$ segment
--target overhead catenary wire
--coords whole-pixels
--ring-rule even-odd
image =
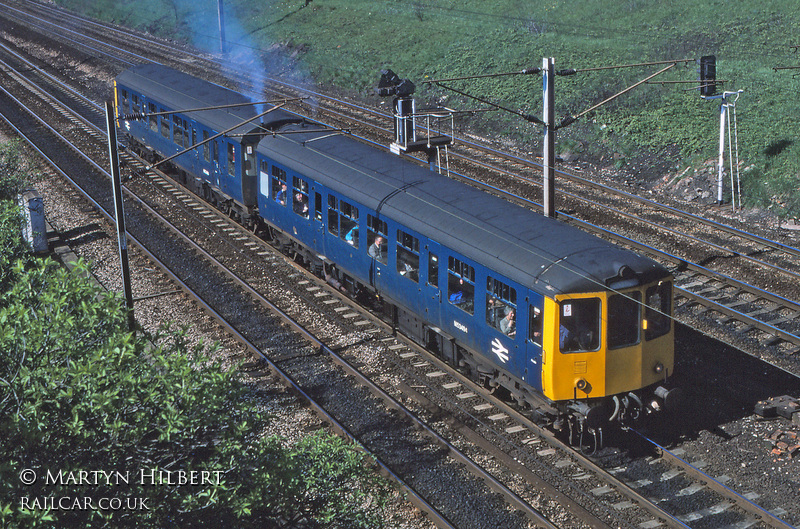
[[[430,82],[448,90],[450,90],[466,97],[468,97],[501,110],[514,114],[530,122],[541,124],[545,123],[539,118],[533,115],[525,113],[521,111],[511,109],[477,96],[472,95],[437,81],[430,81]]]
[[[632,85],[589,108],[575,115],[564,118],[556,128],[564,127],[574,122],[588,113],[613,100],[641,85],[646,83],[651,79],[663,73],[677,65],[677,61],[672,62],[666,67],[638,82]]]

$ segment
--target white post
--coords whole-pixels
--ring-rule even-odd
[[[723,96],[720,108],[720,141],[719,150],[718,167],[717,204],[720,205],[723,203],[723,183],[724,161],[725,128],[726,120],[726,114],[727,106],[725,102],[725,98]]]
[[[545,126],[543,145],[543,200],[544,216],[555,217],[556,213],[554,202],[555,187],[554,182],[554,148],[555,137],[554,86],[554,58],[543,58],[543,119]]]

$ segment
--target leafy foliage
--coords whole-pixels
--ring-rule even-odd
[[[27,257],[19,240],[17,212],[8,202],[0,202],[0,259],[3,271],[0,295],[0,440],[0,526],[9,528],[82,527],[148,528],[179,527],[381,527],[383,510],[391,490],[368,466],[361,453],[339,439],[321,433],[288,447],[280,438],[259,436],[267,426],[248,401],[248,389],[237,380],[235,371],[225,371],[202,343],[190,348],[184,330],[164,329],[149,337],[129,333],[121,299],[98,290],[80,276],[87,266],[81,262],[75,274],[50,261]],[[25,482],[33,471],[37,479]]]

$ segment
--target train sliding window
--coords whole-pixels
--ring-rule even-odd
[[[150,129],[154,132],[158,132],[158,116],[156,115],[158,111],[156,107],[153,103],[149,103],[148,106],[149,121]]]
[[[398,229],[397,232],[397,247],[396,260],[397,270],[399,274],[415,282],[419,282],[419,241],[416,237]]]
[[[287,185],[287,176],[286,171],[274,165],[271,166],[272,182],[271,187],[272,195],[277,203],[283,206],[287,205],[287,196],[288,192]]]
[[[339,215],[338,214],[338,201],[336,197],[332,195],[328,195],[328,231],[332,234],[338,236],[339,231],[338,228]]]
[[[188,133],[186,129],[186,121],[181,119],[179,116],[173,115],[173,139],[174,143],[180,147],[189,146],[188,139]]]
[[[562,301],[560,305],[560,319],[559,340],[561,352],[567,353],[594,351],[600,348],[601,300],[597,298],[580,298],[578,299],[570,299]]]
[[[322,214],[323,208],[322,196],[319,192],[315,192],[315,199],[314,203],[315,213],[315,219],[321,222],[323,219],[323,212]]]
[[[138,95],[132,93],[131,96],[131,112],[134,113],[138,113],[142,111],[142,106],[141,108],[140,100]]]
[[[387,235],[388,231],[388,227],[386,222],[369,214],[367,216],[367,242],[370,253],[373,257],[383,264],[387,264],[387,243],[388,239]],[[377,237],[381,237],[383,241],[379,249],[373,251],[372,248]]]
[[[537,345],[542,346],[543,318],[541,308],[530,305],[529,311],[528,340]]]
[[[451,256],[448,259],[448,299],[450,303],[470,314],[474,314],[474,269],[475,268]]]
[[[129,113],[130,111],[129,101],[128,94],[127,90],[121,89],[120,91],[119,106],[121,113]]]
[[[515,336],[516,332],[516,290],[508,285],[491,277],[487,277],[486,300],[486,320],[488,324],[503,333],[509,336]]]
[[[161,134],[165,139],[170,139],[170,122],[169,117],[165,115],[160,115],[161,123]],[[159,110],[162,114],[166,111],[163,108]]]
[[[227,171],[230,176],[236,176],[236,149],[236,144],[228,142],[227,145]]]
[[[206,162],[211,162],[210,149],[209,134],[207,130],[203,130],[203,135],[202,133],[204,143],[203,144],[203,157]]]
[[[641,293],[637,291],[611,295],[608,300],[607,347],[611,349],[634,345],[640,343],[641,313]]]
[[[341,199],[339,206],[340,214],[339,218],[340,238],[357,249],[359,245],[358,225],[359,215],[358,208]]]
[[[435,287],[438,289],[439,285],[439,263],[437,255],[430,252],[428,254],[428,276],[427,281],[428,285]]]
[[[645,340],[651,340],[667,334],[671,328],[671,312],[672,290],[672,282],[666,281],[650,287],[646,290],[645,311]]]
[[[308,184],[306,181],[296,176],[293,176],[292,208],[294,212],[304,218],[309,219],[309,207]]]

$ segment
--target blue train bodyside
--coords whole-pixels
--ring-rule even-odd
[[[232,127],[234,132],[179,156],[175,162],[190,183],[193,179],[223,198],[228,197],[256,224],[264,222],[277,242],[296,253],[338,285],[375,294],[395,306],[397,323],[420,341],[434,346],[447,358],[456,362],[462,349],[479,356],[479,371],[493,365],[513,384],[520,384],[542,394],[543,339],[532,327],[557,296],[629,288],[670,277],[668,272],[656,263],[569,226],[440,175],[393,154],[279,110],[269,114],[258,124],[236,125],[257,115],[252,105],[234,109],[182,112],[186,110],[247,101],[243,95],[158,65],[146,65],[122,73],[117,79],[119,114],[171,110],[179,111],[154,127],[152,119],[123,121],[130,139],[152,147],[162,158]],[[507,332],[508,312],[516,312],[516,334]],[[378,252],[373,247],[378,236],[384,240]]]

